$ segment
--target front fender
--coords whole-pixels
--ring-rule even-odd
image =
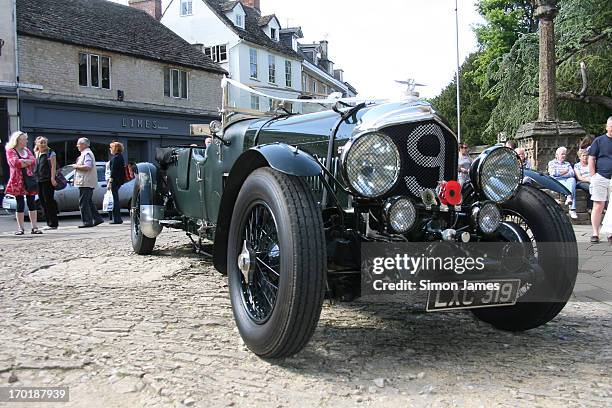
[[[152,163],[137,163],[138,174],[135,180],[132,200],[133,206],[137,201],[137,194],[139,201],[139,208],[132,208],[132,211],[140,211],[140,229],[143,234],[149,238],[155,238],[161,233],[162,227],[159,221],[164,218],[164,210],[162,194],[159,190],[158,170]]]
[[[527,177],[533,180],[534,187],[542,189],[548,189],[559,193],[565,195],[571,195],[570,191],[563,185],[558,181],[548,175],[533,170],[525,169],[524,172],[524,177]]]
[[[242,153],[233,165],[226,182],[221,200],[214,243],[213,262],[216,269],[225,275],[227,267],[227,250],[228,234],[235,201],[242,186],[247,177],[256,169],[262,167],[270,167],[278,171],[289,175],[301,177],[309,177],[321,175],[322,169],[318,162],[309,154],[283,143],[273,143],[275,144],[260,145],[252,148]]]
[[[275,144],[259,145],[242,154],[243,156],[249,154],[249,152],[256,152],[263,156],[270,167],[283,173],[290,175],[303,177],[316,176],[320,174],[322,170],[318,162],[310,154],[283,143],[273,143]]]

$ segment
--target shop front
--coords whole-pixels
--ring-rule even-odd
[[[190,124],[208,123],[217,118],[206,115],[188,115],[172,112],[148,111],[101,106],[84,105],[35,100],[21,99],[21,130],[29,134],[31,144],[38,135],[48,137],[50,146],[57,154],[60,167],[74,162],[78,156],[76,141],[81,137],[86,137],[90,140],[92,149],[98,161],[107,161],[109,157],[108,144],[115,140],[123,143],[125,149],[124,154],[127,161],[131,162],[154,161],[156,147],[180,144],[204,143],[198,136],[190,136]]]

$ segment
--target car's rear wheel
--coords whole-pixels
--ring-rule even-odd
[[[301,178],[289,176],[269,168],[262,168],[255,171],[247,178],[236,200],[229,233],[228,248],[228,274],[230,294],[235,320],[245,344],[256,354],[265,358],[281,358],[297,353],[306,345],[315,330],[320,314],[323,300],[326,271],[326,256],[324,232],[321,213],[310,190]]]
[[[151,254],[155,244],[156,238],[150,238],[144,235],[141,230],[140,217],[140,191],[136,188],[131,201],[134,205],[130,208],[131,228],[131,239],[133,250],[140,255],[146,255]]]
[[[544,275],[531,284],[526,292],[514,306],[477,309],[473,311],[474,315],[481,320],[491,324],[497,328],[510,331],[523,331],[543,325],[550,321],[563,309],[573,290],[578,270],[578,259],[576,239],[572,226],[566,214],[554,200],[544,192],[528,186],[521,186],[514,198],[504,205],[504,213],[507,219],[508,230],[506,240],[525,243],[536,258]]]

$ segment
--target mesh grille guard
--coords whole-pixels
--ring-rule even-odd
[[[420,193],[427,188],[435,189],[441,180],[457,180],[458,145],[455,136],[444,127],[434,121],[427,121],[393,126],[380,130],[390,136],[396,144],[400,153],[401,163],[401,169],[398,182],[385,197],[401,195],[406,195],[420,200]]]

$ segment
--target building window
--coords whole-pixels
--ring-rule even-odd
[[[276,35],[277,31],[275,28],[271,28],[271,37],[274,41],[275,40],[277,39]]]
[[[302,75],[302,89],[303,91],[307,91],[307,79],[306,75]]]
[[[218,45],[211,47],[204,47],[204,54],[215,62],[219,63],[221,62],[225,62],[228,60],[227,49],[227,45]]]
[[[251,95],[251,109],[255,110],[259,110],[260,108],[260,97],[257,95]]]
[[[292,66],[291,61],[287,60],[285,62],[285,71],[286,87],[292,87]]]
[[[79,85],[82,86],[106,89],[111,89],[111,63],[109,57],[83,53],[79,53]]]
[[[181,0],[180,5],[180,15],[183,16],[192,15],[192,0]]]
[[[186,71],[176,69],[164,68],[164,95],[173,98],[188,99],[188,76]]]
[[[243,22],[243,16],[241,14],[237,14],[236,17],[236,26],[243,28],[244,27]]]
[[[275,57],[274,55],[270,55],[268,56],[269,74],[269,82],[272,83],[276,83],[276,78],[275,61]]]
[[[257,55],[257,50],[255,49],[250,49],[250,78],[257,79],[258,77]]]
[[[316,94],[317,92],[317,84],[316,80],[312,79],[311,82],[311,90],[313,94]]]

